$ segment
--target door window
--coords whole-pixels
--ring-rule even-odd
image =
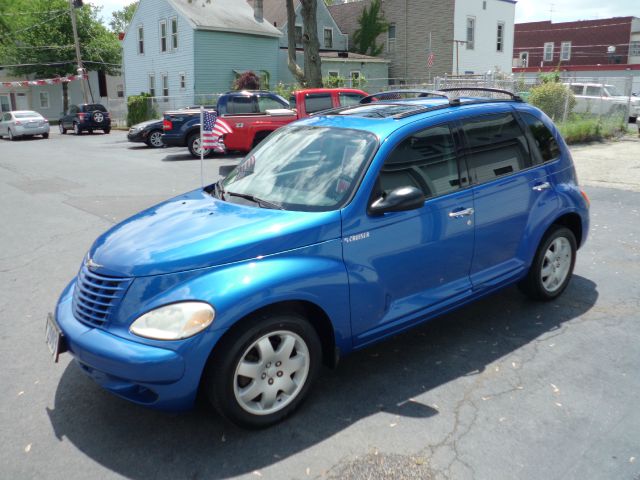
[[[360,100],[365,97],[361,96],[363,95],[352,93],[339,93],[339,102],[340,106],[347,106],[359,104]]]
[[[586,89],[586,96],[595,96],[600,97],[602,93],[602,87],[598,86],[587,86]]]
[[[463,131],[466,137],[469,149],[469,166],[476,183],[488,182],[503,176],[512,174],[530,167],[532,163],[527,144],[526,139],[515,118],[511,113],[490,115],[463,120]]]
[[[280,102],[273,98],[266,96],[258,96],[258,108],[260,113],[264,113],[269,109],[279,109],[288,108],[288,106]]]
[[[553,135],[543,122],[532,115],[525,113],[521,113],[522,118],[528,127],[534,141],[533,145],[534,154],[537,154],[540,161],[545,162],[553,160],[560,156],[560,149]]]
[[[308,114],[324,110],[331,109],[333,106],[331,96],[328,94],[308,94],[305,99],[305,109]]]
[[[380,188],[384,193],[388,193],[394,189],[406,186],[416,187],[423,191],[425,198],[434,197],[452,192],[460,188],[460,178],[455,146],[449,125],[443,125],[430,128],[414,134],[402,141],[393,151],[386,160],[381,170],[379,178]]]
[[[576,95],[583,95],[584,87],[583,85],[570,85],[570,88],[572,92]]]

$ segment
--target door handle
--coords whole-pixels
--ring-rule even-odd
[[[551,184],[548,182],[545,182],[537,184],[536,185],[532,187],[532,190],[538,192],[549,189],[551,188]]]
[[[469,216],[474,214],[474,209],[472,208],[466,208],[468,209],[457,210],[453,211],[448,214],[450,218],[458,218],[466,216]]]

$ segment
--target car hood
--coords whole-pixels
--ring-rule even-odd
[[[155,120],[150,120],[142,122],[132,126],[131,128],[135,129],[142,128],[155,124],[159,124],[161,125],[163,121],[162,119],[153,119]]]
[[[91,271],[114,276],[144,276],[179,272],[208,267],[264,256],[329,240],[340,236],[341,224],[339,211],[327,212],[295,212],[254,207],[225,202],[214,198],[202,190],[196,190],[154,206],[118,224],[100,236],[95,242],[88,254],[94,266]]]

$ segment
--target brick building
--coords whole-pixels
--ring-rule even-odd
[[[515,34],[513,66],[517,68],[564,67],[584,66],[627,65],[640,63],[640,17],[616,17],[607,19],[554,23],[550,21],[523,23],[515,25]]]

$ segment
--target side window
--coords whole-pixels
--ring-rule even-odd
[[[602,92],[602,88],[599,86],[587,86],[585,95],[588,96],[595,96],[600,97]]]
[[[537,150],[540,156],[541,161],[546,162],[558,158],[560,155],[560,149],[553,135],[543,122],[532,115],[525,113],[521,113],[521,117],[528,127],[535,144],[534,150]]]
[[[229,99],[227,103],[227,114],[237,114],[256,113],[254,98],[249,96],[237,96]]]
[[[305,109],[308,114],[329,109],[333,108],[331,96],[328,94],[308,94],[305,99]]]
[[[297,108],[296,96],[295,95],[291,95],[289,99],[289,102],[290,108],[296,110]]]
[[[460,188],[459,172],[454,141],[449,125],[442,125],[427,129],[412,135],[401,142],[386,159],[379,176],[380,187],[386,194],[399,187],[413,186],[422,190],[426,198],[434,197],[452,192]]]
[[[287,108],[287,105],[284,105],[276,100],[272,98],[262,95],[258,97],[258,109],[260,113],[264,112],[268,109],[278,109]]]
[[[584,86],[582,85],[570,85],[570,88],[572,92],[576,95],[583,95]]]
[[[360,100],[365,97],[361,95],[353,93],[339,93],[339,102],[340,106],[346,106],[355,105],[359,104]]]
[[[518,172],[531,166],[532,164],[525,136],[511,112],[505,114],[489,115],[463,120],[463,130],[466,137],[470,153],[468,158],[469,166],[476,183],[488,182],[500,177]]]
[[[77,106],[76,105],[72,105],[69,110],[69,114],[75,115],[74,114],[78,113],[79,110]]]

